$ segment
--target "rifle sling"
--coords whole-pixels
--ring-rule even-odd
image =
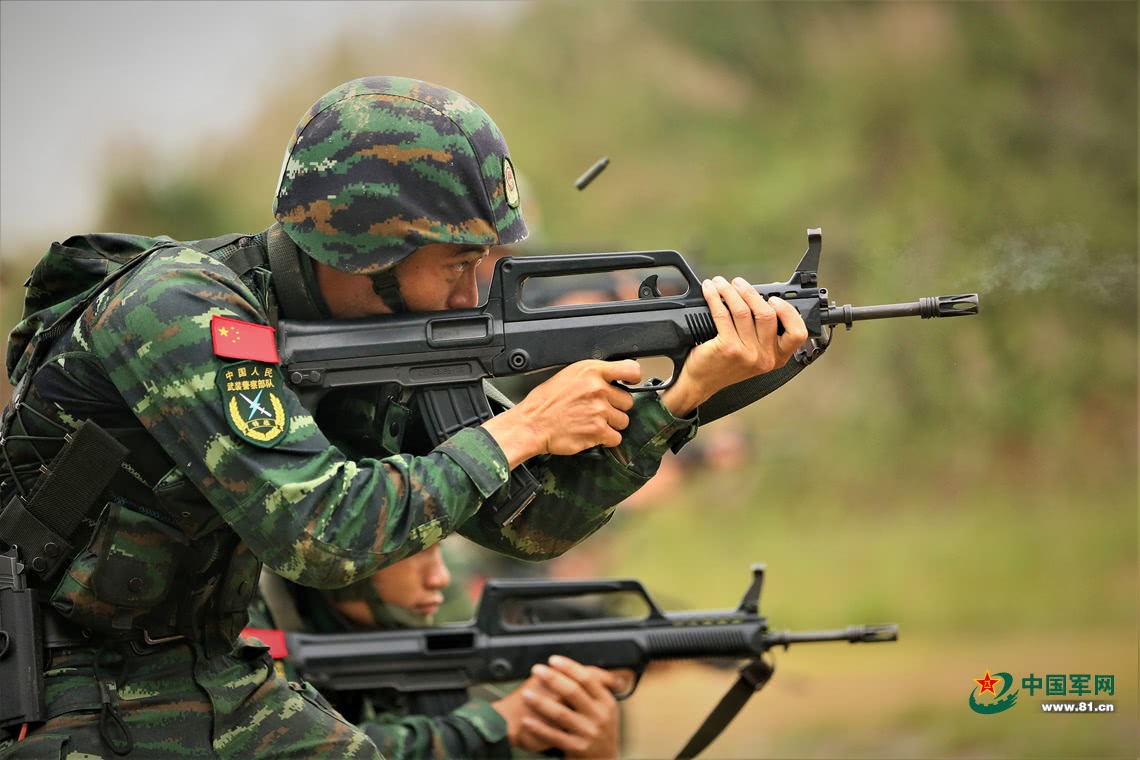
[[[759,400],[788,382],[808,365],[802,363],[796,358],[792,358],[783,367],[729,386],[715,394],[698,408],[700,424],[704,425],[738,410]]]
[[[722,733],[755,692],[759,691],[770,679],[774,672],[774,666],[761,658],[757,658],[741,668],[739,678],[705,720],[678,755],[676,760],[687,760],[694,758]]]

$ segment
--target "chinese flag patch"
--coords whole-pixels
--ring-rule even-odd
[[[211,330],[214,354],[221,357],[250,360],[275,364],[279,364],[274,328],[217,315],[212,315]]]
[[[241,633],[242,638],[248,642],[252,638],[257,640],[269,647],[269,655],[276,660],[287,657],[288,651],[284,631],[280,630],[249,628],[245,628]]]

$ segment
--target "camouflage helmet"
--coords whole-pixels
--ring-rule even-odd
[[[288,236],[313,259],[352,274],[376,274],[389,269],[421,246],[436,243],[491,245],[519,242],[528,235],[521,213],[519,193],[506,143],[498,127],[481,107],[455,91],[423,81],[397,77],[368,77],[347,82],[326,94],[303,116],[287,149],[272,211]]]

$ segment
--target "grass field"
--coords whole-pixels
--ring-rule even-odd
[[[766,562],[767,573],[761,607],[773,629],[831,629],[859,623],[899,623],[899,642],[871,646],[805,645],[774,653],[778,673],[704,756],[728,758],[776,757],[851,758],[1134,758],[1140,755],[1140,707],[1137,700],[1140,586],[1135,465],[1126,460],[1128,434],[1108,423],[1101,434],[1049,435],[997,453],[985,447],[933,447],[926,456],[922,444],[861,450],[847,443],[842,424],[828,438],[828,451],[849,452],[815,473],[804,473],[805,451],[819,430],[799,431],[782,408],[771,419],[753,463],[735,471],[695,473],[653,507],[625,515],[587,544],[612,575],[639,577],[664,608],[734,608],[747,585],[751,562]],[[734,680],[736,673],[680,664],[649,674],[628,708],[629,757],[673,757]],[[1030,674],[1110,674],[1115,676],[1114,714],[1046,715],[1040,710],[1045,693],[1022,692],[1015,707],[996,715],[978,715],[969,709],[968,697],[985,671],[1011,673],[1016,688]],[[796,407],[801,389],[778,403]]]

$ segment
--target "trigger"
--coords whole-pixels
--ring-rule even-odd
[[[658,279],[658,275],[654,274],[649,276],[639,285],[638,292],[638,299],[660,298],[662,294],[657,284]]]

